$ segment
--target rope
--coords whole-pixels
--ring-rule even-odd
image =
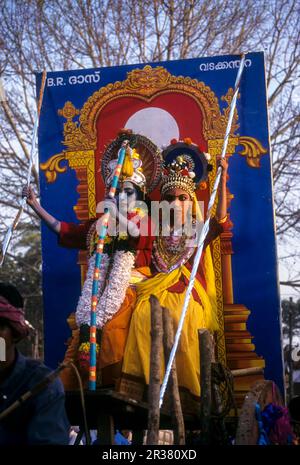
[[[212,385],[214,385],[218,390],[220,398],[222,405],[219,405],[218,408],[212,409],[212,417],[217,419],[226,417],[233,407],[235,413],[235,417],[237,417],[237,409],[234,396],[234,388],[233,377],[231,371],[226,367],[222,364],[218,362],[219,363],[212,363],[211,368]]]
[[[90,431],[89,430],[87,420],[86,408],[85,404],[84,391],[81,377],[79,372],[75,364],[71,361],[70,360],[67,364],[71,366],[71,367],[75,372],[79,386],[81,404],[84,423],[84,430],[86,438],[86,442],[89,446],[91,443]]]
[[[220,181],[222,168],[218,167],[217,173],[212,192],[208,206],[207,218],[202,229],[197,245],[197,249],[191,274],[189,283],[185,297],[184,303],[177,330],[175,337],[174,343],[167,366],[165,376],[161,388],[159,406],[161,408],[168,381],[172,366],[174,360],[180,337],[191,294],[193,289],[196,275],[202,254],[204,243],[209,230],[209,223],[219,184]],[[243,54],[240,63],[235,83],[234,94],[231,102],[229,116],[223,144],[221,158],[225,157],[235,108],[237,99],[240,82],[245,62],[245,54]]]
[[[26,184],[29,188],[31,174],[36,150],[36,145],[39,119],[43,98],[47,73],[44,69],[42,76],[42,78],[37,107],[35,119],[32,136],[32,140],[27,175],[27,180]],[[2,254],[0,263],[0,267],[3,265],[6,254],[12,237],[13,233],[17,227],[22,214],[26,204],[26,198],[23,196],[21,204],[12,224],[8,229],[4,238],[2,246]],[[2,104],[4,107],[8,116],[10,116],[3,100]],[[10,118],[13,125],[15,126],[13,120]]]

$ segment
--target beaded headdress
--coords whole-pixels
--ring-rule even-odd
[[[117,155],[122,143],[125,139],[129,141],[129,145],[126,151],[125,159],[123,165],[119,180],[121,182],[129,181],[139,187],[143,192],[148,193],[155,189],[160,182],[162,167],[162,162],[161,153],[156,145],[148,138],[139,134],[135,134],[130,130],[126,129],[122,129],[119,133],[117,138],[108,145],[103,155],[101,169],[103,178],[107,189],[109,189],[117,163]]]
[[[164,165],[161,186],[161,195],[164,195],[164,193],[175,188],[179,188],[187,192],[192,197],[198,185],[207,179],[208,172],[211,171],[212,167],[208,162],[210,158],[209,154],[202,152],[196,144],[192,143],[191,139],[187,138],[182,141],[172,140],[170,145],[164,150],[162,154],[164,161]]]

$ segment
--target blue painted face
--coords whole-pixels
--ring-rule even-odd
[[[128,211],[132,210],[135,206],[138,199],[138,193],[137,189],[133,183],[129,181],[125,181],[122,186],[121,189],[118,189],[116,195],[116,200],[117,198],[119,208],[124,209],[128,208]]]

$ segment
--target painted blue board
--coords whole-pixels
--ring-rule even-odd
[[[248,54],[240,88],[240,97],[237,104],[239,128],[237,134],[250,136],[257,139],[268,152],[261,157],[261,165],[259,169],[250,168],[243,157],[236,152],[230,160],[228,188],[234,197],[230,207],[231,218],[234,224],[232,241],[233,249],[232,264],[234,301],[244,305],[252,311],[247,323],[247,328],[253,336],[257,354],[266,360],[265,378],[274,380],[283,390],[283,371],[281,345],[280,305],[278,281],[270,148],[269,143],[266,90],[263,52]],[[65,318],[75,309],[80,292],[80,270],[77,264],[77,251],[58,247],[56,236],[43,225],[42,230],[43,277],[45,340],[45,360],[53,368],[62,361],[66,347],[65,343],[70,334]],[[66,120],[57,113],[68,100],[80,110],[91,95],[107,84],[125,80],[128,72],[138,68],[144,68],[145,63],[125,66],[55,72],[48,73],[40,119],[39,136],[39,159],[41,164],[63,150],[63,126]],[[153,67],[162,66],[175,76],[186,76],[202,81],[213,90],[218,99],[221,110],[228,105],[221,99],[234,84],[238,67],[239,56],[231,55],[154,63],[148,63]],[[41,202],[44,208],[60,220],[78,222],[73,209],[78,197],[76,187],[78,183],[74,170],[68,168],[66,172],[58,176],[54,183],[48,184],[44,172],[40,171]],[[37,89],[40,85],[42,75],[37,75]]]

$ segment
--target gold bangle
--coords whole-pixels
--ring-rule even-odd
[[[227,216],[229,215],[225,215],[225,217],[220,220],[218,220],[218,223],[221,224],[225,223],[227,220]]]

